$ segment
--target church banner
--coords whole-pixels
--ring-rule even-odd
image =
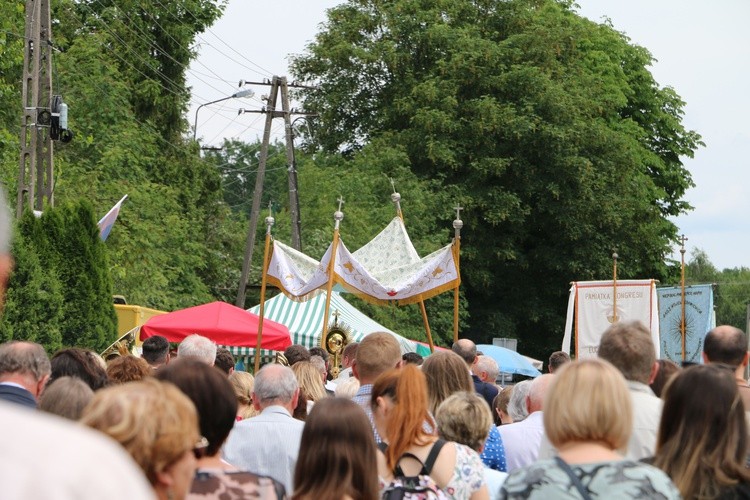
[[[701,355],[703,348],[703,343],[706,333],[715,326],[715,317],[713,309],[713,290],[711,284],[685,286],[685,353],[684,360],[691,362],[701,362]],[[682,292],[680,287],[665,287],[657,289],[659,308],[661,357],[679,363],[683,360],[681,323],[682,319]]]
[[[613,281],[574,282],[571,288],[568,311],[562,350],[569,353],[572,339],[575,335],[575,354],[577,359],[596,358],[600,339],[605,330],[614,323],[625,321],[641,321],[651,332],[657,357],[660,353],[659,338],[659,319],[656,294],[655,281],[650,280],[617,280],[615,301]]]

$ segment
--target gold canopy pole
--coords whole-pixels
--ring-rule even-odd
[[[456,218],[453,222],[454,231],[455,259],[457,273],[457,277],[460,277],[460,231],[463,226],[463,223],[460,217],[461,206],[457,204],[456,208]],[[453,332],[454,342],[458,342],[459,314],[459,294],[460,280],[458,280],[454,292],[454,305]]]
[[[334,230],[334,235],[328,267],[328,280],[326,290],[326,299],[321,336],[320,345],[325,349],[325,340],[328,323],[332,289],[333,288],[335,260],[339,241],[339,234],[340,222],[345,217],[341,210],[344,200],[340,195],[338,199],[339,204],[339,208],[334,214],[335,225]]]
[[[682,350],[682,360],[686,360],[686,314],[685,307],[686,305],[685,296],[685,242],[687,239],[683,233],[681,240],[681,247],[680,251],[681,255],[681,321],[680,326]]]
[[[424,302],[421,298],[419,301],[419,305],[427,338],[431,353],[434,353],[434,344]],[[392,201],[396,207],[397,215],[403,223],[404,219],[400,204],[401,196],[395,189],[395,184],[392,178],[390,180],[394,191],[391,196]]]
[[[612,255],[613,261],[613,318],[612,323],[618,322],[617,309],[616,304],[617,306],[617,263],[618,255],[615,248],[615,250]]]
[[[260,300],[259,313],[259,319],[256,346],[255,350],[254,373],[257,374],[260,368],[261,346],[262,332],[264,317],[264,309],[266,285],[266,281],[269,263],[269,253],[271,238],[271,229],[275,222],[275,220],[272,215],[272,205],[269,201],[269,215],[265,220],[267,227],[264,252]]]

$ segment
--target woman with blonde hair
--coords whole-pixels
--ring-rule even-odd
[[[436,429],[436,424],[428,409],[427,386],[424,374],[415,365],[408,365],[401,369],[389,370],[376,379],[372,388],[371,401],[373,419],[378,432],[387,448],[378,451],[378,473],[380,477],[382,491],[395,479],[397,470],[408,476],[418,476],[430,454],[436,455],[434,463],[428,474],[447,498],[459,499],[482,500],[489,498],[483,475],[483,464],[477,453],[466,446],[438,439],[434,432],[430,432],[425,428]]]
[[[560,454],[554,459],[540,460],[533,464],[511,472],[501,488],[500,498],[513,499],[567,497],[572,494],[584,498],[647,498],[680,499],[679,493],[667,476],[655,467],[623,458],[621,453],[626,447],[632,430],[633,414],[631,399],[626,382],[620,372],[609,363],[599,358],[568,363],[556,373],[545,399],[543,416],[545,431],[549,440]]]
[[[321,399],[327,397],[323,380],[320,370],[310,361],[299,361],[291,367],[297,379],[300,389],[304,394],[307,399],[307,411],[310,412],[314,403]]]
[[[728,367],[710,364],[692,366],[679,372],[665,388],[663,410],[656,443],[656,453],[653,463],[669,475],[684,498],[719,499],[750,498],[750,472],[745,466],[748,447],[746,416],[733,371]]]
[[[197,414],[193,403],[174,385],[149,378],[142,381],[128,383],[98,390],[80,418],[82,423],[109,436],[122,445],[140,467],[153,487],[157,497],[161,500],[184,499],[190,488],[195,473],[197,456],[201,456],[208,444],[199,434]]]
[[[360,406],[352,401],[344,398],[325,398],[316,404],[307,418],[301,440],[295,471],[293,500],[376,500],[378,496],[378,484],[375,440],[369,420]]]
[[[258,414],[252,403],[252,396],[254,385],[254,376],[248,372],[235,370],[229,375],[228,379],[232,386],[238,402],[237,419],[239,421],[252,417]]]
[[[465,445],[480,453],[484,447],[489,434],[488,429],[493,425],[492,414],[484,398],[475,393],[465,392],[458,392],[448,397],[440,406],[435,415],[439,435],[444,439]],[[490,498],[494,499],[498,497],[500,487],[507,476],[507,473],[484,467],[484,477],[488,487]]]

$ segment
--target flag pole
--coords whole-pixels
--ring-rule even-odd
[[[460,277],[460,231],[463,226],[463,222],[460,218],[460,211],[464,208],[457,204],[455,208],[456,210],[456,218],[453,222],[454,232],[454,238],[455,252],[454,256],[456,264],[457,277]],[[454,307],[453,332],[454,342],[458,342],[459,314],[459,294],[460,280],[458,280],[454,292]]]
[[[686,305],[685,296],[685,242],[687,239],[684,234],[681,237],[681,247],[680,251],[681,255],[681,321],[680,325],[682,349],[682,360],[686,360],[686,312],[685,307]]]
[[[275,222],[275,220],[272,215],[272,203],[269,202],[269,216],[264,219],[267,226],[263,262],[262,277],[259,312],[259,319],[255,352],[254,369],[256,376],[260,368],[262,331],[264,318],[264,308],[268,266],[270,261],[269,257],[269,253],[271,238],[271,229]]]
[[[423,298],[419,300],[419,305],[428,342],[430,349],[430,353],[434,353],[434,343]],[[403,223],[404,219],[400,203],[401,197],[400,193],[396,192],[394,180],[391,177],[390,181],[393,188],[393,192],[391,196],[391,201],[395,204],[397,215]]]
[[[615,250],[612,255],[613,261],[613,318],[612,323],[618,323],[617,310],[617,263],[618,255],[615,247]]]
[[[332,289],[333,289],[335,261],[339,239],[339,234],[340,222],[345,217],[341,210],[344,200],[340,195],[337,201],[339,204],[338,210],[334,212],[334,217],[335,223],[333,241],[331,248],[331,253],[328,266],[328,280],[326,288],[326,299],[320,343],[321,347],[326,348],[325,344],[325,340],[328,323]]]

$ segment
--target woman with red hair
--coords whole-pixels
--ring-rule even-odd
[[[408,365],[401,369],[390,370],[378,377],[373,386],[371,403],[375,425],[387,448],[378,452],[378,471],[382,490],[395,479],[395,469],[400,468],[400,476],[418,476],[433,449],[439,450],[428,474],[446,498],[480,500],[489,498],[483,475],[484,466],[478,454],[464,445],[439,440],[435,432],[436,424],[428,410],[427,386],[424,374],[416,366]]]

